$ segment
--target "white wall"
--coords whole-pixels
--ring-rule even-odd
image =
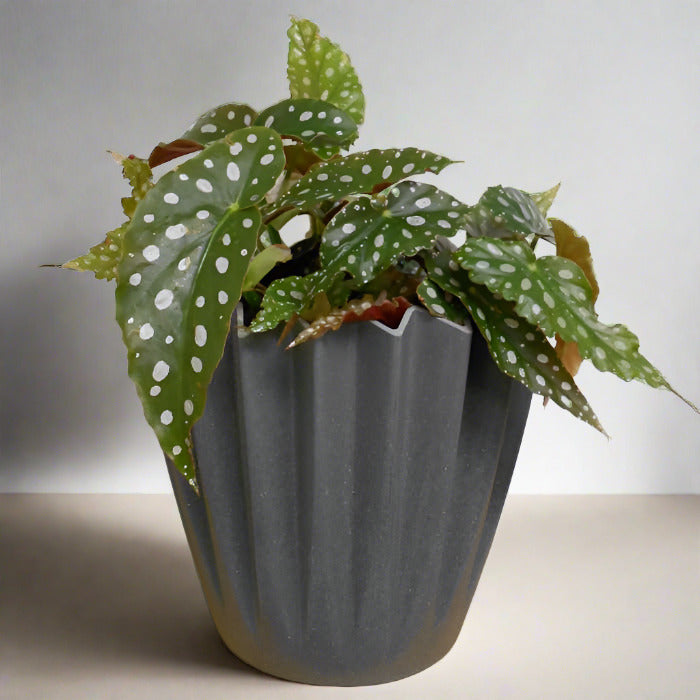
[[[263,107],[285,96],[286,29],[288,13],[312,18],[350,53],[367,93],[368,109],[359,147],[417,145],[466,161],[441,176],[440,186],[471,203],[489,185],[501,183],[535,191],[563,181],[554,214],[571,221],[591,242],[602,292],[598,305],[602,321],[627,323],[642,339],[642,351],[689,397],[700,403],[698,299],[700,143],[699,57],[700,5],[697,0],[546,2],[480,0],[466,3],[417,0],[360,2],[237,0],[82,2],[0,2],[2,170],[0,218],[0,491],[159,491],[169,489],[162,460],[126,374],[125,356],[113,315],[113,288],[89,275],[36,268],[40,262],[62,262],[84,250],[121,222],[119,199],[124,193],[118,170],[104,149],[147,154],[156,141],[177,136],[192,118],[209,107],[231,99]],[[553,405],[545,409],[535,400],[513,487],[518,492],[700,492],[700,418],[670,394],[631,384],[583,370],[580,383],[614,440],[609,442]]]

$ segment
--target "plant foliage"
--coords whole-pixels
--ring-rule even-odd
[[[584,359],[600,370],[674,391],[655,367],[639,351],[639,340],[626,326],[601,323],[595,308],[598,289],[588,242],[565,222],[547,216],[560,186],[534,194],[502,185],[490,187],[473,207],[431,184],[410,178],[438,173],[455,161],[425,150],[409,147],[348,153],[364,119],[365,102],[361,85],[347,55],[307,20],[293,18],[289,30],[288,77],[291,96],[259,112],[242,103],[226,103],[204,113],[175,140],[158,143],[147,160],[116,156],[133,193],[121,201],[127,220],[85,255],[65,263],[64,267],[93,271],[98,278],[116,279],[116,312],[128,353],[129,373],[164,452],[196,489],[197,471],[190,436],[191,427],[202,414],[211,377],[221,357],[235,306],[242,302],[249,332],[263,332],[284,325],[284,333],[303,323],[288,347],[312,340],[349,322],[377,320],[396,326],[408,306],[421,304],[433,315],[461,325],[472,323],[484,337],[500,370],[604,433],[602,426],[572,377]],[[306,237],[289,248],[278,232],[286,222],[303,213],[310,221]],[[190,155],[154,183],[151,168],[185,156]],[[534,253],[539,242],[555,246],[543,255]]]

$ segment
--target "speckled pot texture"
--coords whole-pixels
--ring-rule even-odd
[[[411,307],[397,330],[373,321],[353,324],[287,352],[277,345],[278,332],[242,337],[232,332],[210,388],[206,411],[193,433],[201,493],[198,497],[169,464],[175,495],[209,609],[224,643],[243,661],[267,673],[303,683],[344,686],[378,684],[409,676],[431,665],[448,652],[458,636],[493,539],[515,463],[530,404],[530,392],[498,372],[478,332],[430,317],[423,309]]]

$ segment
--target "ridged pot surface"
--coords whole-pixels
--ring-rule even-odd
[[[529,409],[530,392],[498,372],[480,336],[412,306],[396,331],[375,322],[356,323],[285,353],[278,345],[276,332],[240,338],[232,331],[210,389],[205,413],[193,433],[201,496],[169,465],[174,490],[196,566],[213,619],[225,643],[242,661],[270,674],[295,681],[329,685],[361,685],[383,683],[416,673],[441,658],[456,640],[483,567],[505,499]]]

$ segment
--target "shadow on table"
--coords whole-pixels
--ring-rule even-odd
[[[181,545],[145,533],[141,536],[136,525],[129,526],[128,512],[124,513],[124,528],[115,528],[89,513],[70,512],[80,497],[58,497],[58,504],[43,497],[12,495],[0,500],[0,655],[6,659],[36,656],[38,662],[58,665],[134,663],[154,670],[159,664],[184,670],[206,667],[229,670],[233,675],[259,673],[233,656],[222,643],[207,611],[184,536]],[[170,518],[173,510],[164,510],[162,500],[153,502]]]

